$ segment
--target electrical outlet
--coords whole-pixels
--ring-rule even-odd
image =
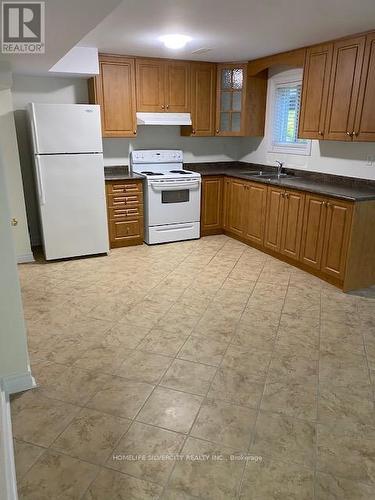
[[[367,155],[366,165],[368,166],[372,166],[374,162],[375,158],[375,156],[373,155]]]

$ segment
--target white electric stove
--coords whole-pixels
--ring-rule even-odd
[[[145,177],[144,188],[145,214],[145,243],[154,244],[200,238],[200,212],[201,178],[199,173],[183,169],[183,153],[179,150],[136,150],[131,152],[131,171]]]

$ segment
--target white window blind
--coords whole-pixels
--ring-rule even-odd
[[[302,83],[300,80],[288,81],[283,82],[279,80],[274,84],[271,104],[272,108],[270,133],[271,137],[271,151],[276,152],[301,154],[303,155],[310,154],[310,141],[298,139],[298,127],[302,87]]]

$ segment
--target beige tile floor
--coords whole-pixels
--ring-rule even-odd
[[[114,250],[111,256],[19,266],[32,365],[39,388],[13,397],[12,414],[20,499],[146,500],[160,498],[167,500],[207,499],[276,500],[367,500],[375,498],[375,429],[374,396],[375,368],[375,293],[371,289],[359,295],[347,295],[313,277],[225,236],[214,236],[195,241],[150,247],[145,246]],[[143,460],[141,455],[165,456],[176,460]],[[209,460],[191,460],[207,454]],[[262,456],[262,460],[242,459]]]

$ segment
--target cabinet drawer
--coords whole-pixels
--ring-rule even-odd
[[[110,194],[133,194],[142,193],[142,183],[140,182],[119,182],[121,181],[117,182],[107,183],[107,193]]]
[[[117,220],[126,218],[130,217],[133,218],[143,216],[143,206],[135,206],[137,207],[125,208],[111,208],[113,207],[108,208],[108,212],[109,220]]]
[[[136,238],[143,238],[143,224],[141,219],[132,219],[134,220],[110,221],[109,224],[110,236],[111,242],[118,243],[122,241]]]
[[[133,195],[127,194],[108,194],[108,208],[116,208],[136,206],[143,204],[143,197],[141,192],[137,194],[131,194]]]

